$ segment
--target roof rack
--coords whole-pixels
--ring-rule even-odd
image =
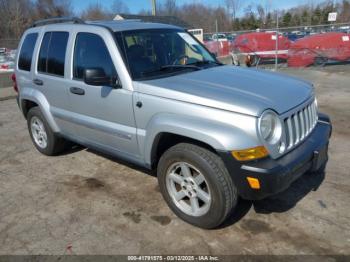
[[[58,17],[56,18],[52,18],[40,20],[33,23],[32,27],[43,26],[43,25],[59,23],[71,22],[77,24],[85,24],[84,20],[81,19],[77,17]]]

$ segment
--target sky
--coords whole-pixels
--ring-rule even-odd
[[[296,6],[302,4],[306,4],[311,2],[315,4],[323,0],[242,0],[243,4],[242,5],[242,10],[246,6],[250,4],[255,5],[260,3],[265,5],[266,1],[271,1],[272,9],[284,9]],[[113,0],[71,0],[75,12],[78,13],[83,10],[88,6],[95,3],[99,3],[107,9],[113,4]],[[151,10],[151,0],[126,0],[122,2],[124,2],[128,7],[131,13],[135,14],[142,10]],[[213,6],[224,5],[225,0],[177,0],[178,5],[186,3],[191,3],[195,2]],[[159,3],[164,2],[164,0],[157,0]]]

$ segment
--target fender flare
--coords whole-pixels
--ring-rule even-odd
[[[36,103],[39,107],[50,127],[53,131],[54,132],[60,132],[60,130],[55,121],[52,114],[51,115],[50,107],[49,103],[43,93],[36,89],[28,88],[24,87],[26,88],[21,88],[20,93],[19,99],[19,103],[22,113],[24,113],[23,108],[22,109],[23,100],[28,100]]]
[[[217,151],[229,151],[235,149],[246,148],[258,146],[259,142],[253,137],[242,129],[220,122],[213,121],[208,119],[168,113],[159,113],[152,118],[147,125],[146,130],[140,132],[139,135],[144,135],[144,150],[145,162],[148,166],[152,164],[152,153],[156,145],[157,147],[157,137],[163,133],[168,133],[185,137],[199,141],[208,145]]]

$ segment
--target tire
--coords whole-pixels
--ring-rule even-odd
[[[259,59],[260,58],[256,55],[252,55],[251,58],[251,66],[257,66]]]
[[[314,61],[314,66],[325,66],[326,62],[327,64],[328,59],[324,57],[316,57]]]
[[[29,111],[27,115],[27,124],[31,139],[34,145],[38,151],[45,155],[50,156],[56,155],[60,153],[65,149],[67,144],[66,140],[58,136],[53,132],[42,113],[39,107],[32,107]],[[41,126],[39,131],[33,126]],[[40,135],[32,133],[37,131],[42,133]],[[45,144],[44,139],[46,135],[46,142]]]
[[[179,217],[185,221],[195,226],[208,229],[216,228],[225,221],[228,215],[232,214],[232,212],[237,203],[238,197],[237,190],[221,158],[214,153],[202,147],[196,145],[184,143],[179,143],[166,151],[161,157],[158,164],[157,173],[160,190],[165,200],[172,211]],[[176,196],[182,197],[185,193],[185,196],[181,200],[177,201]],[[192,201],[198,204],[196,209],[195,203],[192,207]],[[176,183],[172,178],[175,173]],[[185,171],[190,169],[190,173]]]

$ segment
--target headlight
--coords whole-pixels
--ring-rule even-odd
[[[259,120],[259,131],[261,136],[267,143],[271,144],[275,144],[281,139],[282,131],[282,125],[280,120],[278,116],[275,112],[268,110],[263,113]]]

